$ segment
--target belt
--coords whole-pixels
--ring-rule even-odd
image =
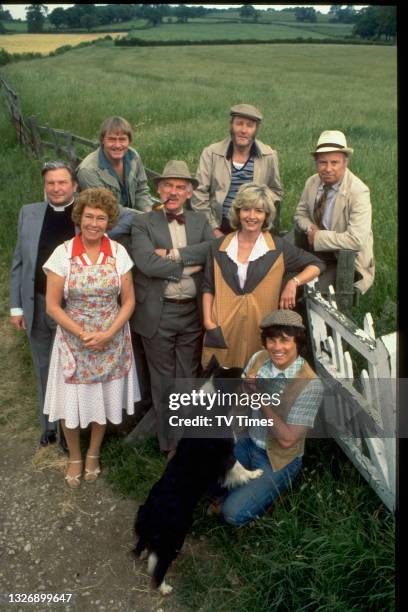
[[[163,300],[165,302],[176,304],[186,304],[194,302],[196,302],[196,298],[178,299],[172,299],[164,297]]]

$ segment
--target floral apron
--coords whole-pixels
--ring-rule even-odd
[[[106,331],[116,317],[119,309],[118,300],[120,289],[120,279],[115,266],[115,259],[106,255],[100,264],[84,265],[77,263],[71,259],[68,274],[65,281],[64,294],[66,301],[65,310],[68,316],[80,324],[84,331]],[[58,326],[56,340],[59,345],[59,354],[64,377],[66,383],[83,384],[105,382],[127,376],[131,366],[131,355],[132,349],[128,322],[106,346],[102,352],[84,347],[83,342],[76,336]]]

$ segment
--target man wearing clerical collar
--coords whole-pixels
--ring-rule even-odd
[[[276,151],[256,138],[259,127],[263,117],[260,111],[256,107],[249,104],[238,104],[230,108],[230,136],[222,141],[212,144],[205,148],[201,155],[196,176],[199,185],[194,192],[192,200],[192,206],[195,210],[205,212],[216,237],[229,233],[231,229],[228,218],[228,212],[241,184],[254,182],[260,184],[265,184],[272,190],[276,197],[275,206],[277,210],[274,226],[274,231],[278,231],[279,207],[283,192],[279,172],[278,157]]]
[[[55,322],[47,315],[45,306],[46,278],[42,266],[57,246],[75,235],[75,226],[71,217],[75,193],[77,189],[77,182],[73,168],[65,161],[58,160],[44,163],[42,173],[46,201],[25,205],[20,209],[18,225],[18,237],[12,264],[10,287],[11,323],[17,331],[25,330],[28,335],[36,378],[40,408],[40,422],[42,433],[39,445],[44,446],[56,440],[56,423],[49,423],[47,416],[43,414],[44,401],[48,374],[49,358],[56,326]]]
[[[130,123],[121,117],[113,116],[105,120],[100,127],[100,147],[95,151],[91,153],[82,161],[77,170],[79,183],[81,190],[91,187],[104,187],[113,192],[121,205],[147,213],[151,208],[150,194],[144,167],[140,157],[136,150],[130,147],[133,137],[133,132]]]

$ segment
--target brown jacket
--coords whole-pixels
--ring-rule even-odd
[[[305,360],[304,365],[297,374],[295,379],[286,387],[280,398],[279,415],[285,422],[293,404],[310,380],[317,378],[317,375]],[[305,443],[305,435],[301,436],[291,447],[287,448],[282,447],[279,442],[273,435],[268,435],[267,452],[269,460],[274,471],[282,469],[297,457],[303,455]],[[255,362],[247,374],[251,377],[255,377],[258,371],[269,357],[268,351],[265,350],[260,352]]]

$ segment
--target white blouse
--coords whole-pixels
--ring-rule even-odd
[[[259,258],[269,251],[269,248],[262,233],[258,237],[246,262],[242,263],[238,261],[238,233],[236,233],[226,249],[226,252],[232,261],[238,265],[238,277],[240,288],[243,289],[246,281],[248,265],[250,262]]]

